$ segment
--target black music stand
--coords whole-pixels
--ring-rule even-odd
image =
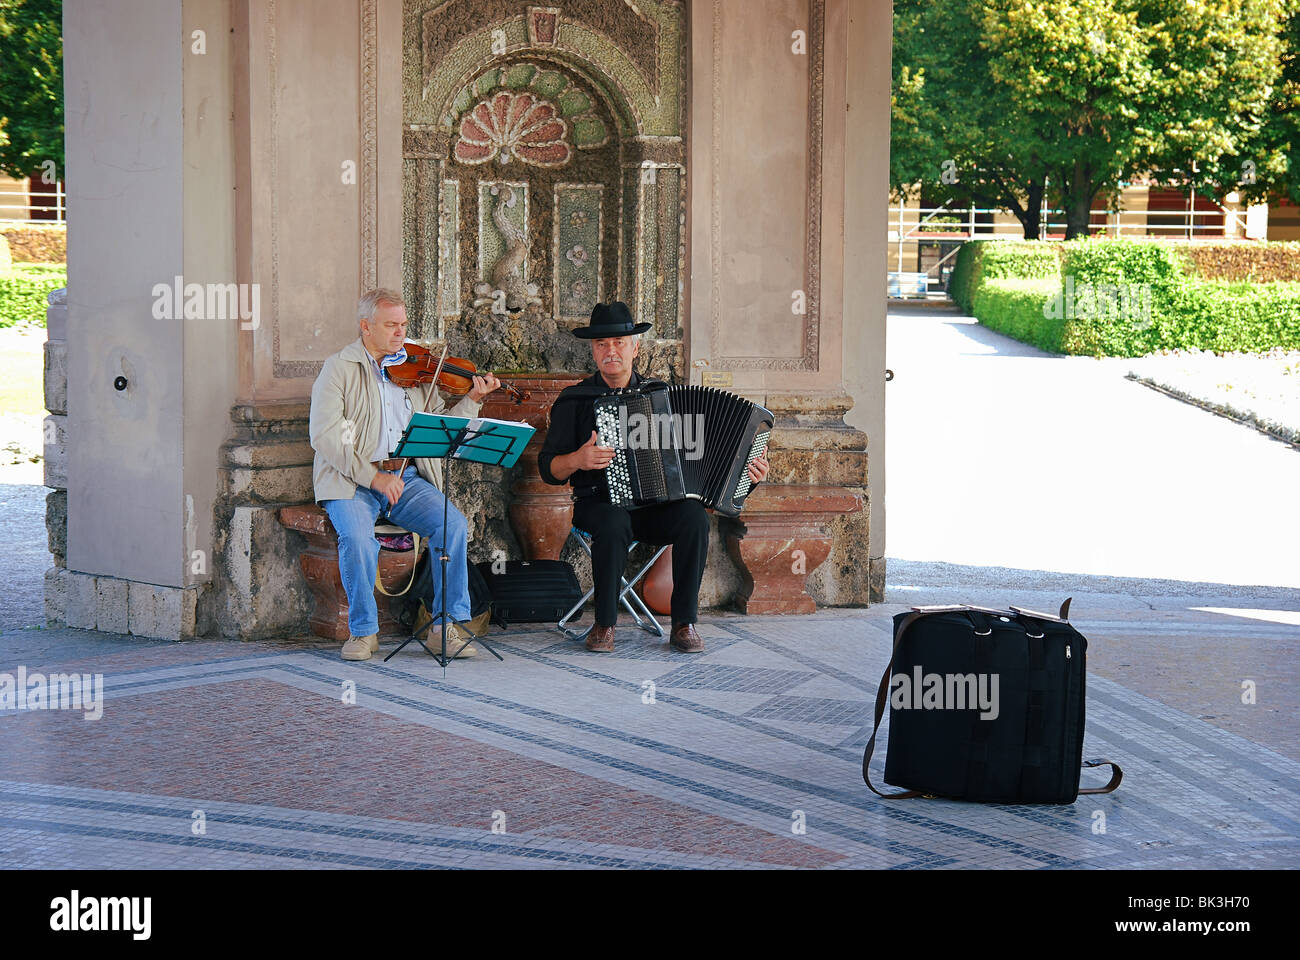
[[[440,608],[438,620],[441,628],[441,653],[433,653],[419,634],[430,631],[434,621],[414,632],[385,658],[385,663],[414,640],[444,668],[466,647],[476,640],[499,660],[504,659],[485,639],[474,637],[466,627],[467,640],[449,656],[447,650],[447,566],[450,560],[447,550],[447,514],[450,485],[450,464],[453,459],[464,459],[508,469],[514,465],[535,430],[523,422],[495,421],[416,412],[412,418],[392,454],[392,458],[444,459],[444,483],[443,533],[440,557]]]

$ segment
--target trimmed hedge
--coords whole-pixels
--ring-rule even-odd
[[[1044,316],[1044,306],[1060,292],[1061,282],[1054,278],[1026,278],[986,279],[975,292],[973,312],[981,324],[1013,338],[1053,353],[1064,353],[1063,346],[1066,323],[1063,319],[1050,319]]]
[[[1150,241],[1087,239],[1040,247],[1060,249],[1060,278],[1041,276],[1051,259],[1044,254],[1032,258],[1012,249],[1004,255],[989,243],[967,255],[964,280],[970,301],[966,311],[991,328],[1050,352],[1097,356],[1139,356],[1161,349],[1198,349],[1216,351],[1265,351],[1275,348],[1300,349],[1300,282],[1259,282],[1197,279],[1185,247]],[[1009,270],[1026,270],[1028,277],[995,276]]]
[[[975,316],[989,328],[1049,352],[1076,355],[1135,357],[1163,349],[1263,352],[1275,348],[1300,349],[1300,283],[1255,284],[1250,282],[1188,281],[1165,309],[1152,309],[1148,317],[1090,317],[1062,309],[1062,284],[1049,279],[1001,279],[985,281],[975,295]]]
[[[47,295],[51,291],[67,285],[66,267],[62,265],[52,265],[15,263],[8,271],[0,271],[0,328],[19,326],[44,327],[46,322]]]
[[[975,293],[985,279],[1048,278],[1057,276],[1060,270],[1059,259],[1054,244],[1001,240],[973,240],[963,245],[959,251],[949,282],[949,295],[967,314],[972,312]]]
[[[1177,243],[1177,247],[1189,262],[1196,277],[1201,279],[1248,280],[1259,282],[1300,282],[1300,241],[1238,242],[1199,242]]]
[[[1169,322],[1179,333],[1182,341],[1179,346],[1224,352],[1229,351],[1263,352],[1275,348],[1300,349],[1300,282],[1257,283],[1245,281],[1195,280],[1186,284],[1181,295],[1170,311]]]
[[[65,226],[52,224],[47,226],[9,226],[0,231],[0,237],[7,241],[14,261],[20,262],[56,264],[66,263],[67,232]]]
[[[1156,242],[1104,239],[1080,239],[1061,244],[1061,276],[1075,276],[1076,282],[1150,284],[1157,291],[1171,293],[1184,281],[1188,272],[1188,262],[1170,245]]]
[[[1197,349],[1218,352],[1264,352],[1275,348],[1300,349],[1300,283],[1259,284],[1246,281],[1211,281],[1189,280],[1174,293],[1169,302],[1152,309],[1149,326],[1117,320],[1076,320],[1067,327],[1061,352],[1079,355],[1135,357],[1164,349]]]

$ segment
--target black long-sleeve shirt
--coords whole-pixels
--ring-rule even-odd
[[[575,496],[595,495],[608,500],[608,490],[605,470],[577,470],[566,480],[559,480],[551,471],[551,464],[555,457],[572,453],[588,442],[595,427],[594,398],[614,392],[597,372],[585,380],[563,390],[552,406],[548,430],[538,460],[540,476],[546,483],[556,485],[571,484]],[[643,378],[634,371],[628,388],[636,388],[659,382]]]

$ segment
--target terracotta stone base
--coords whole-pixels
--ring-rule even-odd
[[[548,485],[539,476],[537,459],[549,425],[549,415],[556,398],[566,387],[579,383],[582,378],[567,374],[539,374],[534,376],[510,377],[510,382],[530,395],[529,400],[517,405],[502,392],[493,393],[484,404],[480,415],[485,417],[526,421],[537,431],[521,455],[508,512],[526,560],[559,560],[571,527],[572,506],[569,487]]]
[[[720,518],[730,555],[741,571],[742,580],[735,603],[742,612],[752,614],[807,614],[816,611],[816,604],[806,589],[807,576],[830,555],[833,539],[827,525],[838,516],[863,509],[863,495],[836,486],[764,483],[747,500],[740,519]]]
[[[298,558],[314,602],[309,624],[312,633],[342,643],[349,638],[348,617],[349,609],[339,570],[336,533],[324,509],[314,504],[284,507],[278,512],[281,524],[304,535],[309,545]],[[381,549],[379,556],[380,577],[385,589],[393,593],[404,588],[409,581],[417,558],[415,551],[396,552]],[[390,598],[375,589],[378,612],[379,636],[405,636],[407,631],[389,615]]]

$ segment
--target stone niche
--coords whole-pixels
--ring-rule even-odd
[[[540,434],[524,458],[505,478],[496,470],[458,463],[450,492],[471,521],[471,558],[555,556],[567,533],[568,487],[546,487],[536,476],[536,455],[550,404],[562,387],[593,372],[589,347],[570,333],[587,322],[596,302],[626,301],[639,321],[653,324],[640,344],[639,373],[675,382],[684,382],[682,279],[685,268],[685,8],[681,3],[650,0],[635,5],[586,0],[544,7],[511,0],[405,0],[403,30],[403,293],[408,302],[411,338],[473,361],[478,367],[526,381],[534,399],[520,409],[494,396],[486,415],[529,419]],[[549,533],[511,518],[511,503],[548,517]],[[588,565],[572,547],[563,554],[586,579]],[[728,565],[724,548],[712,560]]]

